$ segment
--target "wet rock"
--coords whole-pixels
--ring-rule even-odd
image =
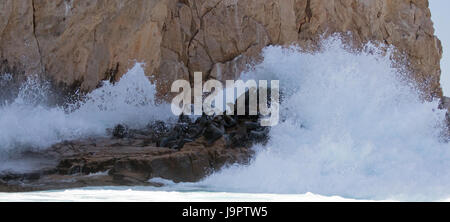
[[[55,145],[42,153],[59,153],[52,157],[57,160],[54,165],[41,168],[37,167],[34,172],[22,173],[0,173],[0,192],[14,192],[38,190],[61,189],[89,186],[132,185],[154,185],[146,182],[151,178],[158,177],[179,182],[194,182],[199,180],[216,170],[220,169],[225,165],[237,163],[242,164],[247,164],[252,153],[250,149],[244,148],[228,149],[218,141],[212,147],[206,147],[201,139],[195,140],[183,139],[183,149],[175,149],[151,147],[136,147],[124,146],[120,147],[100,146],[94,141],[98,146],[85,146],[73,141],[71,147]],[[60,149],[72,149],[73,151],[69,153],[60,152]]]

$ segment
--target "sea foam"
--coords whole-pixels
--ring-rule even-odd
[[[84,100],[63,107],[47,106],[46,101],[49,91],[49,84],[38,80],[36,76],[31,76],[23,83],[15,100],[0,106],[0,157],[5,158],[8,153],[32,149],[42,149],[61,141],[94,137],[106,136],[106,129],[113,127],[117,124],[122,123],[134,128],[140,128],[154,120],[166,120],[171,117],[170,107],[166,104],[157,104],[155,100],[156,88],[145,75],[142,64],[137,64],[131,69],[115,84],[104,82],[103,86],[86,95]],[[5,82],[11,79],[7,75],[1,81]]]
[[[369,43],[361,52],[350,52],[338,38],[334,37],[323,41],[323,50],[317,53],[306,53],[295,47],[285,48],[278,46],[267,47],[263,52],[263,62],[241,76],[245,79],[279,79],[284,98],[280,111],[283,121],[271,129],[269,143],[265,146],[254,146],[257,154],[249,166],[233,166],[212,175],[198,184],[215,190],[237,192],[284,193],[304,193],[311,192],[323,195],[336,195],[353,198],[374,199],[398,199],[419,200],[439,199],[450,193],[450,144],[443,142],[442,136],[444,131],[445,111],[437,109],[439,101],[423,102],[414,84],[406,80],[404,71],[394,67],[391,57],[391,50],[385,53]]]

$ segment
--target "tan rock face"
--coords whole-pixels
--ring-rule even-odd
[[[442,96],[439,80],[442,50],[440,42],[435,36],[427,0],[216,0],[13,0],[1,0],[0,5],[0,58],[7,61],[6,65],[18,68],[28,73],[44,73],[65,84],[79,83],[83,90],[92,90],[103,79],[118,79],[136,62],[144,62],[146,74],[157,78],[160,96],[167,96],[172,81],[179,79],[190,79],[194,71],[202,71],[206,77],[222,80],[236,78],[249,62],[257,62],[261,49],[268,45],[296,43],[306,49],[314,49],[321,35],[326,36],[336,32],[351,33],[351,42],[357,47],[369,41],[391,44],[407,56],[414,79],[420,83],[427,96]]]
[[[162,186],[162,184],[147,181],[153,178],[162,178],[178,182],[195,182],[226,166],[237,164],[248,164],[254,151],[245,147],[226,148],[224,139],[217,140],[212,146],[205,146],[205,141],[201,139],[187,144],[180,150],[153,146],[147,142],[134,138],[118,139],[99,138],[90,140],[73,141],[56,144],[41,152],[33,154],[25,159],[37,164],[24,172],[12,172],[4,171],[0,172],[0,192],[17,192],[62,189],[91,186],[112,186],[123,185],[146,186]]]

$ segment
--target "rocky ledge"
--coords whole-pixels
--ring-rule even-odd
[[[42,151],[29,152],[21,154],[21,160],[39,163],[32,171],[18,173],[13,171],[0,173],[0,192],[14,192],[59,189],[92,186],[127,185],[140,185],[161,186],[162,184],[148,181],[153,178],[161,178],[171,180],[175,182],[193,182],[197,181],[229,164],[248,164],[253,152],[250,148],[254,143],[265,143],[268,137],[268,128],[259,126],[258,119],[253,116],[229,116],[225,115],[212,117],[204,115],[193,122],[189,117],[181,116],[176,124],[166,124],[162,122],[153,122],[144,129],[137,130],[131,129],[124,125],[118,125],[109,131],[111,138],[95,138],[72,141],[65,141]]]

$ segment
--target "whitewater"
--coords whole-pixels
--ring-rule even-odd
[[[0,193],[0,201],[14,200],[101,201],[166,201],[174,200],[221,201],[234,200],[279,201],[409,200],[447,200],[450,196],[450,144],[446,142],[445,111],[438,109],[439,101],[423,101],[416,85],[406,78],[407,73],[390,59],[394,49],[380,50],[370,43],[361,51],[349,50],[336,36],[323,41],[320,53],[306,53],[296,47],[269,46],[262,51],[263,61],[241,75],[243,79],[279,80],[283,98],[280,108],[281,122],[271,129],[269,142],[265,145],[257,145],[252,148],[257,152],[249,165],[234,165],[213,174],[198,183],[173,183],[168,180],[163,188],[145,187],[104,187],[25,193]],[[87,95],[87,99],[65,108],[45,106],[46,88],[31,78],[24,84],[15,100],[0,106],[0,170],[14,168],[23,170],[24,166],[16,166],[8,161],[12,153],[28,149],[42,149],[60,141],[92,137],[107,136],[106,129],[123,122],[137,129],[152,120],[172,121],[169,104],[157,104],[154,97],[156,91],[155,86],[146,77],[141,64],[137,64],[115,84],[107,83]]]

